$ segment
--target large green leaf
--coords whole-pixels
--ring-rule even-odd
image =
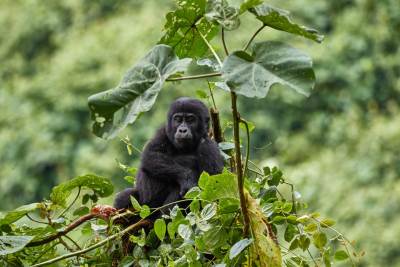
[[[239,198],[236,180],[236,176],[226,170],[224,173],[216,175],[211,176],[206,173],[202,173],[199,179],[198,186],[203,190],[201,193],[201,198],[207,200],[212,201],[220,199],[227,198],[237,199]]]
[[[88,100],[91,116],[94,121],[93,127],[93,131],[97,136],[108,139],[114,137],[130,123],[133,123],[140,114],[151,109],[166,79],[171,75],[185,70],[191,60],[187,59],[180,60],[174,53],[171,47],[164,45],[157,45],[126,73],[119,85],[115,88],[90,96]]]
[[[33,211],[40,207],[40,203],[32,203],[30,204],[21,206],[18,208],[12,211],[6,213],[2,216],[0,218],[0,225],[10,224],[16,221],[17,221],[28,213]]]
[[[236,7],[229,6],[226,0],[208,0],[207,3],[206,12],[205,16],[208,21],[220,24],[224,28],[227,30],[233,30],[239,27],[240,23],[239,16],[239,9],[235,8]]]
[[[57,205],[65,206],[66,200],[69,196],[74,188],[80,187],[84,189],[90,189],[94,191],[98,195],[101,197],[106,197],[112,194],[114,189],[113,185],[109,179],[91,174],[86,174],[88,175],[79,176],[61,184],[53,188],[52,192],[50,196],[51,200],[54,204],[59,204]]]
[[[204,17],[206,5],[206,0],[193,0],[189,1],[185,0],[177,0],[177,10],[170,12],[166,15],[166,23],[164,27],[165,34],[164,35],[159,42],[171,46],[179,57],[202,57],[208,50],[207,46],[199,33],[200,32],[207,40],[211,40],[218,32],[218,27],[212,23],[211,23]]]
[[[319,34],[315,29],[308,28],[304,26],[299,25],[291,21],[290,15],[289,11],[273,7],[264,3],[251,8],[250,10],[263,24],[268,26],[277,30],[283,31],[304,37],[315,41],[319,43],[323,41],[324,36]]]
[[[4,256],[5,255],[14,253],[21,250],[22,249],[33,239],[33,236],[0,236],[0,256]]]
[[[287,86],[302,94],[308,96],[314,86],[315,80],[315,75],[312,66],[312,61],[310,57],[301,51],[283,43],[274,41],[256,43],[252,48],[252,54],[250,55],[243,51],[237,51],[228,56],[223,63],[222,72],[222,77],[228,86],[237,93],[249,97],[253,97],[262,98],[266,96],[271,86],[277,83]]]

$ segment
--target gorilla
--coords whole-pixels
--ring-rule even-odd
[[[200,100],[184,97],[178,99],[171,104],[167,117],[167,123],[157,131],[156,135],[146,146],[142,154],[140,166],[137,175],[135,188],[129,188],[117,194],[114,204],[115,208],[119,209],[131,207],[130,195],[134,196],[141,205],[145,204],[152,208],[163,206],[181,199],[189,189],[197,185],[200,174],[204,171],[212,175],[221,173],[224,165],[224,161],[219,151],[217,144],[208,137],[210,115],[207,108]]]

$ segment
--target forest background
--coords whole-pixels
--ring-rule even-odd
[[[300,23],[313,26],[327,37],[320,46],[306,40],[270,30],[263,31],[258,38],[284,40],[305,51],[313,58],[318,83],[310,98],[305,98],[289,91],[273,88],[266,99],[257,100],[241,98],[239,104],[245,118],[257,125],[252,136],[251,153],[256,162],[271,166],[276,165],[283,169],[289,180],[295,184],[310,207],[336,219],[338,228],[361,249],[366,251],[361,266],[400,266],[400,138],[400,2],[396,0],[280,1],[267,1],[291,11]],[[118,163],[137,167],[140,157],[139,153],[128,154],[122,138],[128,136],[134,146],[140,149],[165,119],[168,104],[179,96],[197,96],[199,90],[207,90],[202,82],[170,83],[161,91],[157,104],[137,122],[112,141],[105,141],[92,135],[87,96],[112,87],[121,79],[123,73],[159,40],[166,11],[172,9],[174,2],[165,0],[95,1],[73,0],[54,1],[50,0],[1,0],[0,8],[0,211],[10,210],[24,204],[39,201],[48,195],[54,185],[81,174],[92,173],[111,178],[118,189],[129,186]],[[227,35],[229,42],[241,47],[258,25],[244,21],[239,34]],[[230,109],[226,95],[216,92],[216,102],[222,113],[223,125]],[[259,162],[261,158],[268,158],[268,162]]]

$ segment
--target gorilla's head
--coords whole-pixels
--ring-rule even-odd
[[[168,114],[166,130],[169,139],[178,150],[193,150],[198,145],[202,138],[206,137],[208,133],[210,116],[207,108],[200,100],[184,97],[182,97],[173,102],[170,107]]]

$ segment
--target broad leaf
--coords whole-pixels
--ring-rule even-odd
[[[21,206],[18,208],[12,211],[8,212],[1,216],[0,217],[0,226],[3,225],[10,224],[16,221],[17,221],[23,217],[28,213],[33,211],[39,208],[40,204],[41,203],[32,203],[30,204]]]
[[[226,0],[208,0],[207,3],[206,12],[205,16],[208,21],[220,24],[224,29],[229,30],[233,30],[238,28],[240,24],[239,15],[239,11],[236,7],[229,6]]]
[[[203,236],[199,239],[204,243],[204,248],[208,251],[212,251],[220,248],[224,246],[229,238],[227,231],[223,228],[219,227],[212,227],[212,228],[205,232]]]
[[[21,250],[22,249],[35,237],[32,236],[0,236],[0,256],[4,256],[5,255],[14,253]]]
[[[340,251],[336,251],[334,256],[335,260],[340,261],[345,260],[349,257],[347,253],[348,252],[346,252],[343,250],[338,250]]]
[[[299,25],[291,21],[290,15],[289,11],[273,7],[273,6],[264,3],[249,9],[263,24],[268,26],[277,30],[283,31],[304,37],[315,41],[319,43],[323,41],[324,36],[319,34],[315,29],[308,28],[304,26]]]
[[[226,198],[232,198],[237,199],[239,198],[236,180],[236,176],[233,174],[226,171],[224,173],[216,175],[211,176],[206,173],[202,173],[199,179],[198,186],[203,190],[200,195],[202,199],[212,201],[221,199]]]
[[[248,239],[246,238],[239,241],[232,246],[229,253],[229,259],[233,259],[234,258],[241,253],[244,249],[250,245],[253,241],[252,239]]]
[[[92,120],[94,121],[93,128],[94,134],[100,137],[108,139],[114,137],[130,123],[133,123],[141,113],[151,109],[166,79],[171,75],[185,70],[190,62],[190,59],[184,59],[180,60],[174,53],[171,47],[164,45],[157,45],[143,58],[127,72],[118,86],[112,89],[90,96],[88,102],[91,113]]]
[[[178,233],[182,238],[186,240],[190,240],[191,236],[193,233],[192,229],[188,225],[184,224],[180,224],[178,227]]]
[[[222,76],[229,88],[239,94],[249,97],[253,97],[262,98],[266,96],[272,85],[279,83],[293,89],[297,92],[307,96],[314,87],[315,79],[311,58],[299,50],[280,42],[273,41],[256,43],[253,47],[251,55],[243,51],[237,51],[228,56],[223,63]]]
[[[151,213],[150,207],[146,205],[142,205],[141,209],[139,214],[142,219],[143,219],[149,216]]]
[[[203,209],[201,213],[201,218],[206,221],[210,219],[216,215],[217,211],[217,207],[216,203],[209,203],[211,204],[207,204]]]
[[[322,249],[326,244],[328,240],[326,234],[321,232],[317,232],[313,234],[313,240],[314,244],[317,248]]]
[[[94,191],[98,195],[101,197],[106,197],[112,194],[114,189],[112,184],[109,179],[95,175],[91,174],[86,174],[88,175],[79,176],[61,184],[53,188],[52,192],[50,196],[52,202],[59,205],[64,206],[66,205],[66,201],[70,194],[73,189],[80,187],[83,189],[90,189]]]
[[[177,10],[170,12],[166,15],[166,23],[164,27],[165,34],[164,35],[159,42],[171,46],[179,57],[201,57],[208,51],[208,47],[202,38],[200,32],[207,40],[211,40],[218,32],[218,27],[214,25],[205,19],[204,14],[205,14],[206,0],[194,0],[190,1],[182,0],[177,0]]]
[[[164,220],[162,219],[157,219],[154,224],[154,230],[158,238],[162,241],[164,239],[166,232],[166,225]]]

